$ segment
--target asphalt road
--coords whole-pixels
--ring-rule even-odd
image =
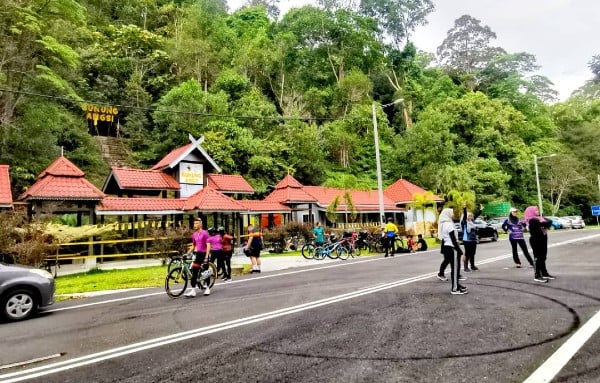
[[[450,296],[450,285],[435,278],[441,259],[438,249],[422,253],[383,258],[379,255],[292,269],[246,276],[226,284],[217,284],[209,297],[169,299],[162,289],[147,289],[54,304],[45,314],[25,322],[0,324],[0,381],[67,382],[493,382],[600,382],[600,336],[597,331],[600,315],[600,230],[551,231],[548,270],[559,278],[543,285],[533,281],[533,269],[513,267],[508,240],[479,244],[476,258],[480,271],[468,274],[469,295]]]

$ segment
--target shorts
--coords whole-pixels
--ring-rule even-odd
[[[258,258],[260,257],[260,253],[261,249],[259,248],[251,247],[247,250],[249,250],[249,255],[247,256]]]

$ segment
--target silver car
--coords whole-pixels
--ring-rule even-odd
[[[571,227],[574,229],[581,229],[585,228],[585,223],[581,216],[567,216],[566,218],[570,219],[571,221]]]
[[[51,274],[44,270],[13,264],[0,263],[0,317],[9,321],[15,321],[27,319],[36,313],[40,308],[53,304],[54,300],[55,284],[54,278]]]

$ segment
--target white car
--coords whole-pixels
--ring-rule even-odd
[[[567,216],[566,218],[570,219],[571,220],[571,224],[573,229],[581,229],[585,228],[585,223],[581,216]]]
[[[554,222],[555,222],[559,223],[562,229],[568,229],[572,228],[572,224],[570,219],[562,217],[552,216],[548,216],[546,217]]]

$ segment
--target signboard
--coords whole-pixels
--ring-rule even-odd
[[[500,202],[498,203],[490,203],[485,205],[483,211],[483,215],[491,217],[496,217],[507,216],[509,212],[511,206],[509,202]]]
[[[597,206],[591,206],[592,214],[594,216],[600,216],[600,205],[595,205]]]
[[[187,162],[183,161],[179,163],[179,172],[180,194],[182,198],[186,198],[192,195],[197,192],[203,188],[203,164]]]

